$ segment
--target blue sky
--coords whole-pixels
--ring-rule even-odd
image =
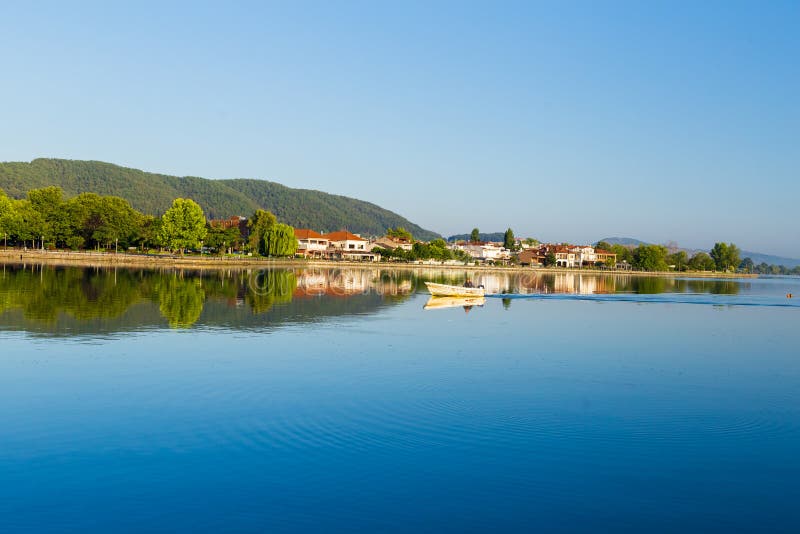
[[[608,236],[630,236],[655,242],[676,241],[684,246],[706,248],[723,239],[746,249],[800,257],[800,148],[800,54],[800,2],[702,2],[486,2],[150,3],[2,3],[0,21],[0,161],[26,161],[40,156],[102,160],[151,171],[216,178],[253,177],[365,199],[398,212],[420,225],[445,234],[514,229],[516,234],[561,241],[587,242]]]

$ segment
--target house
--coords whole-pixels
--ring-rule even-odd
[[[457,243],[449,247],[454,250],[461,250],[467,253],[474,259],[481,261],[488,261],[499,262],[508,260],[510,257],[510,251],[504,248],[501,244],[489,242],[467,242],[463,243]]]
[[[298,243],[296,255],[303,257],[322,258],[327,257],[330,244],[329,239],[318,233],[309,229],[294,229],[294,233]]]
[[[371,249],[372,251],[376,248],[381,248],[385,250],[395,250],[398,248],[407,251],[413,250],[413,242],[405,238],[396,238],[388,236],[384,236],[370,243]]]
[[[610,262],[616,262],[616,254],[589,246],[579,246],[560,244],[544,244],[535,249],[529,249],[520,253],[520,263],[524,265],[535,265],[535,262],[544,263],[544,259],[550,254],[555,255],[555,265],[560,267],[573,268],[578,268],[588,266],[595,266],[608,264]]]
[[[329,241],[328,253],[329,257],[341,259],[363,261],[380,261],[380,254],[369,250],[369,242],[360,236],[343,230],[326,234],[321,236]]]
[[[540,266],[543,262],[543,256],[540,256],[539,249],[537,248],[528,248],[519,253],[518,258],[521,266]]]

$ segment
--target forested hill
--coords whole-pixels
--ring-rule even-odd
[[[415,237],[426,240],[438,237],[436,233],[422,228],[399,215],[368,202],[318,191],[290,188],[274,182],[248,179],[214,180],[195,177],[179,177],[146,172],[102,162],[53,159],[37,159],[30,162],[14,162],[0,163],[0,188],[13,198],[24,198],[28,190],[52,186],[60,186],[68,198],[84,192],[118,196],[128,200],[135,209],[147,214],[160,215],[169,207],[174,199],[180,197],[193,199],[202,206],[208,218],[226,218],[233,215],[250,215],[258,208],[266,209],[276,214],[281,221],[296,227],[306,227],[321,231],[333,231],[341,229],[368,235],[381,235],[389,228],[401,226],[410,231]]]

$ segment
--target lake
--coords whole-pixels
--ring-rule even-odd
[[[687,279],[560,273],[474,274],[470,278],[503,297],[488,297],[483,305],[423,310],[429,298],[421,282],[463,283],[466,273],[439,270],[303,269],[204,272],[90,269],[5,265],[0,276],[0,532],[61,532],[646,531],[798,531],[800,524],[800,301],[800,279]]]

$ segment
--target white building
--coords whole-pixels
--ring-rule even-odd
[[[314,231],[309,229],[295,229],[294,232],[298,243],[297,254],[307,257],[323,257],[327,256],[328,250],[330,243],[329,239]]]

